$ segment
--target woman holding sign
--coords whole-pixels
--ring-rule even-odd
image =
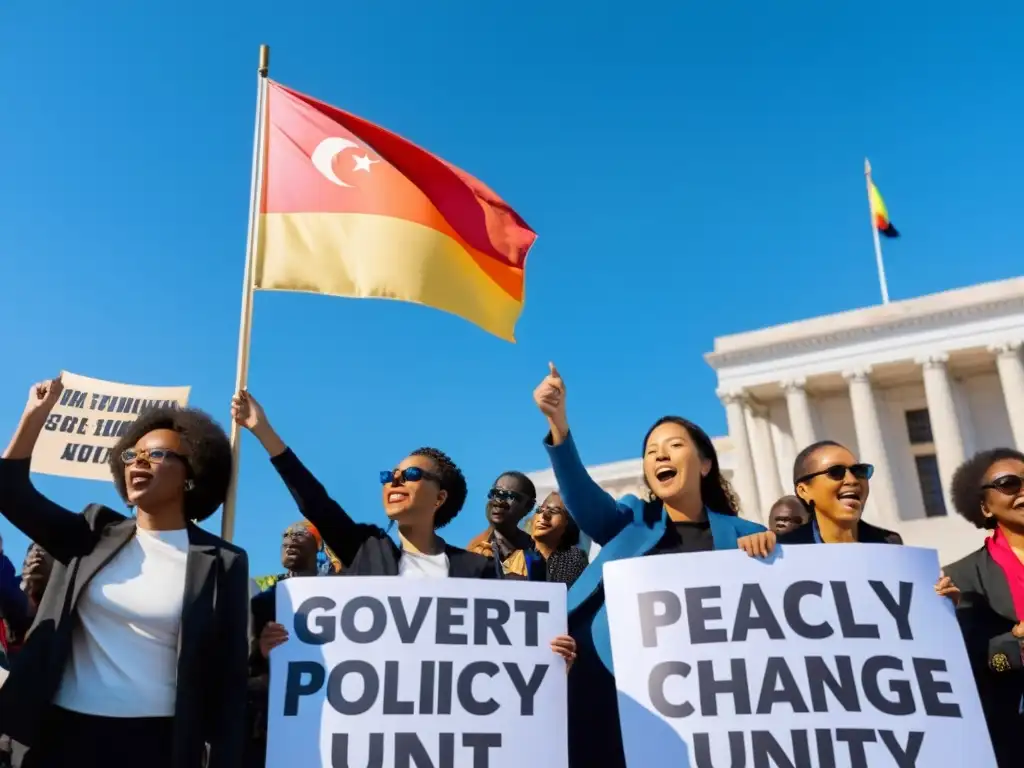
[[[209,743],[208,768],[236,768],[242,761],[247,680],[248,562],[244,551],[194,525],[212,515],[226,498],[231,475],[231,449],[225,432],[204,413],[187,409],[157,408],[142,412],[119,439],[109,459],[115,486],[134,514],[131,518],[95,503],[78,515],[42,496],[30,481],[30,461],[36,441],[63,388],[60,378],[32,386],[24,413],[0,463],[0,513],[53,557],[55,563],[32,629],[0,694],[0,723],[4,732],[29,747],[24,768],[132,768],[193,768],[203,763]]]
[[[738,537],[764,530],[763,526],[739,518],[737,502],[720,470],[717,455],[709,436],[695,424],[679,417],[663,417],[648,430],[642,445],[644,476],[651,493],[646,501],[630,495],[616,501],[589,476],[577,450],[566,418],[566,384],[552,364],[548,375],[534,391],[534,400],[548,421],[549,433],[545,443],[564,504],[582,531],[602,547],[599,555],[568,592],[569,632],[578,641],[578,664],[569,680],[569,752],[571,765],[615,768],[625,765],[620,727],[601,571],[604,562],[631,557],[736,548]]]
[[[232,399],[232,416],[238,424],[252,431],[270,455],[272,463],[291,492],[302,515],[318,528],[326,545],[331,548],[341,561],[344,575],[397,576],[407,578],[499,578],[503,575],[490,558],[448,544],[435,532],[450,522],[460,512],[467,495],[466,481],[461,471],[447,455],[435,448],[422,448],[413,452],[392,469],[382,470],[379,476],[385,513],[399,528],[400,548],[382,527],[370,524],[356,523],[290,449],[271,426],[261,406],[251,394],[242,390]],[[287,631],[281,624],[270,623],[265,630],[271,637],[260,639],[268,651],[287,640]],[[575,644],[571,637],[560,637],[551,642],[551,649],[571,662],[575,657]]]
[[[952,499],[959,514],[978,528],[993,531],[982,548],[947,568],[946,572],[960,591],[957,611],[998,763],[1003,768],[1024,764],[1024,717],[1021,713],[1024,702],[1024,533],[1024,453],[1007,447],[979,453],[958,468],[952,480]]]

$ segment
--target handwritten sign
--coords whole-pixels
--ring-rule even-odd
[[[64,389],[60,400],[49,416],[33,452],[31,467],[33,472],[67,477],[107,481],[113,480],[108,463],[111,449],[144,409],[157,406],[186,407],[191,387],[150,387],[109,382],[64,372],[62,378]]]

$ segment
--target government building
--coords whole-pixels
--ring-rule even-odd
[[[722,467],[740,499],[744,517],[763,522],[774,500],[793,491],[792,468],[798,450],[815,441],[828,438],[848,446],[862,460],[876,466],[864,519],[900,533],[906,544],[937,549],[944,565],[980,546],[985,534],[961,519],[953,509],[949,493],[951,476],[959,464],[978,450],[1002,446],[1024,449],[1024,278],[1015,278],[718,338],[705,359],[717,374],[718,394],[727,414],[728,435],[714,439]],[[592,478],[613,495],[644,494],[641,459],[637,457],[589,468]],[[555,486],[550,469],[531,474],[541,498]]]

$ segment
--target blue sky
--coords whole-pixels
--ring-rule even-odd
[[[247,209],[258,44],[271,44],[271,77],[393,129],[483,179],[516,207],[540,236],[528,263],[526,307],[514,347],[448,315],[406,304],[262,293],[256,299],[250,385],[285,438],[355,518],[383,521],[377,473],[424,443],[450,452],[468,476],[471,499],[445,536],[459,545],[483,527],[484,493],[501,470],[544,468],[543,424],[530,395],[552,358],[566,376],[572,425],[587,462],[633,457],[648,423],[668,412],[684,414],[718,435],[726,430],[713,373],[701,359],[717,336],[879,302],[862,171],[867,154],[902,240],[885,244],[890,292],[897,299],[1021,274],[1024,109],[1019,98],[1021,8],[914,3],[629,3],[541,2],[491,3],[155,2],[10,2],[0,8],[0,147],[0,434],[12,431],[30,383],[63,369],[120,382],[193,386],[192,402],[226,421],[234,376]],[[257,442],[244,442],[236,540],[250,552],[253,574],[276,570],[279,532],[298,514]],[[40,488],[73,509],[96,500],[118,506],[112,487],[94,482],[38,478]],[[0,523],[8,552],[20,563],[26,539]]]

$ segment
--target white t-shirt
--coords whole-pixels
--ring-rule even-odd
[[[179,628],[181,623],[189,543],[187,530],[157,531],[137,529],[135,535],[92,580],[80,596],[77,611],[80,622],[73,632],[72,651],[54,702],[57,706],[80,713],[109,717],[161,717],[174,715],[175,703]]]
[[[419,553],[415,553],[403,550],[399,562],[399,576],[409,578],[446,578],[449,574],[449,562],[447,554],[443,552],[438,555],[430,555]]]

